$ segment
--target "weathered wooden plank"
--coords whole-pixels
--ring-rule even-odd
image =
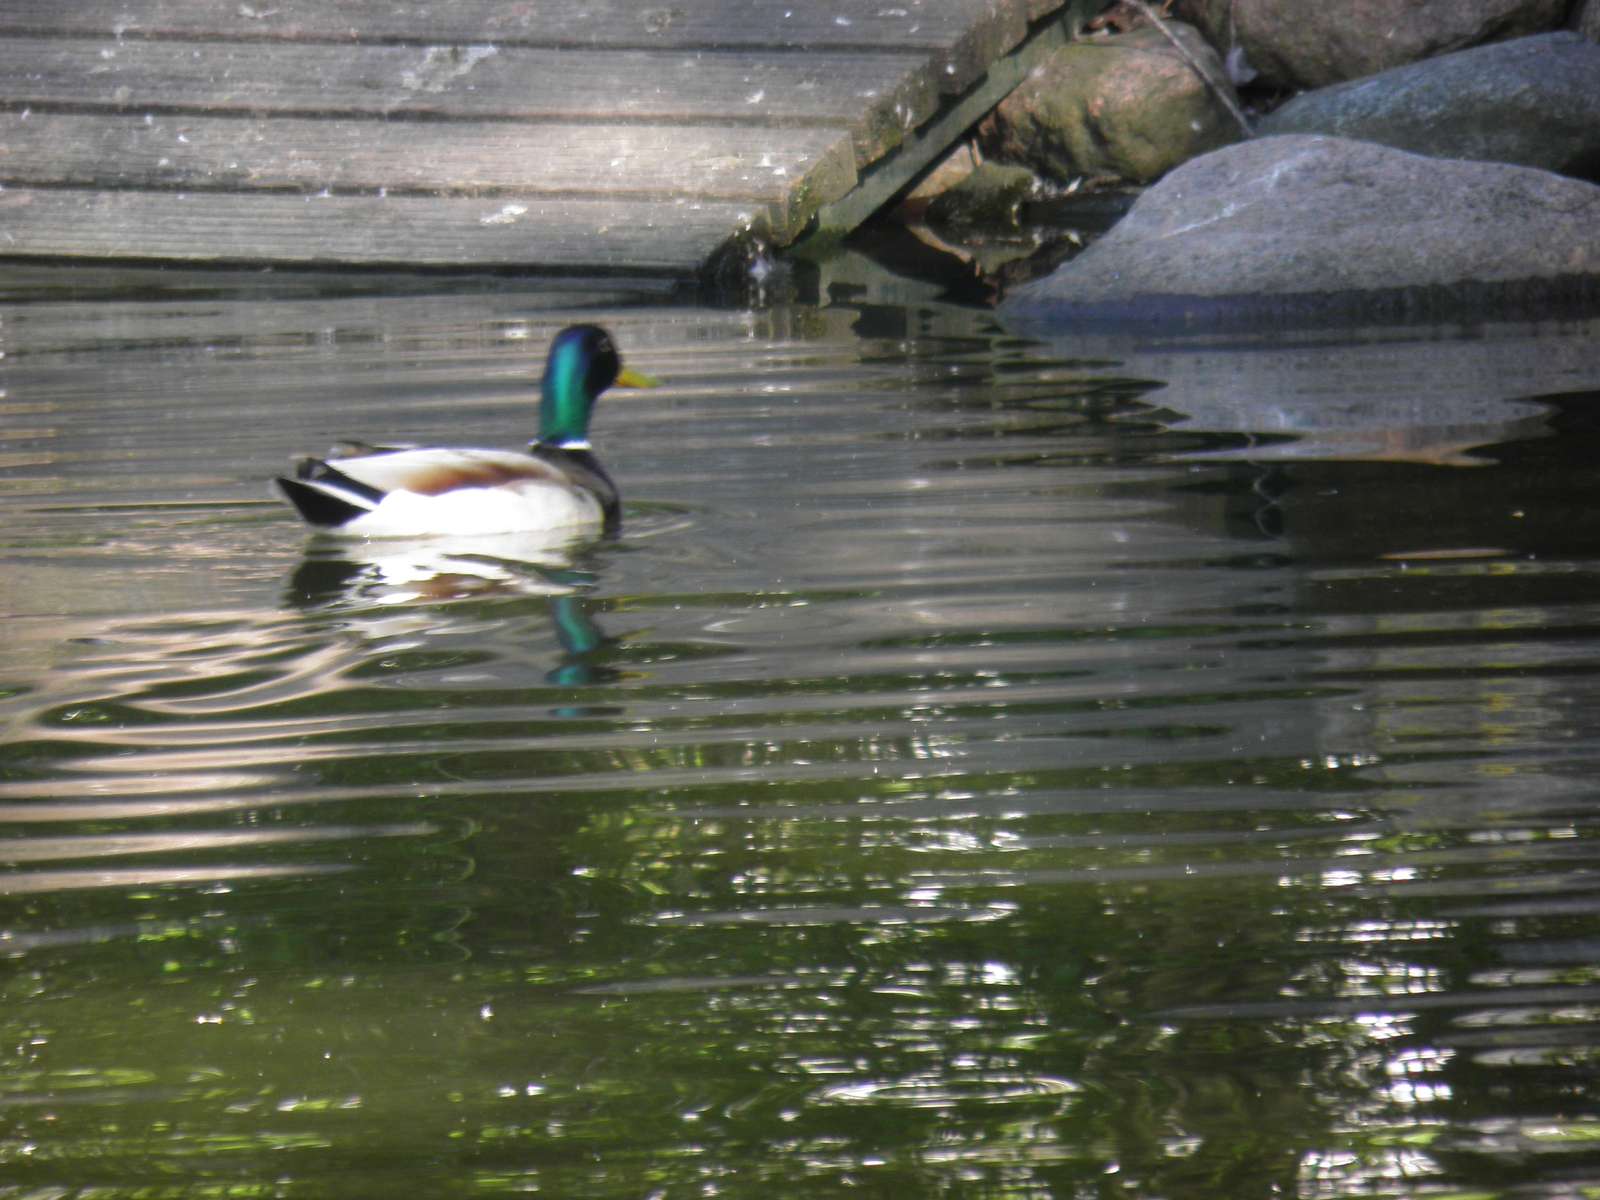
[[[0,256],[303,264],[496,265],[688,275],[746,227],[787,243],[820,207],[835,228],[859,217],[960,132],[1017,64],[1003,58],[1026,34],[1030,17],[1093,0],[831,0],[827,6],[784,0],[601,0],[579,7],[526,0],[87,0],[0,0]],[[853,196],[858,165],[880,162],[867,189]]]
[[[688,197],[744,202],[759,208],[773,235],[786,241],[820,205],[845,195],[855,183],[854,155],[847,132],[836,128],[765,129],[757,127],[394,121],[350,119],[255,118],[0,112],[0,181],[83,187],[494,194]]]
[[[549,269],[692,274],[740,228],[748,210],[730,203],[547,198],[305,197],[277,194],[234,194],[10,188],[0,191],[0,255],[169,260],[183,262],[272,262],[288,264],[403,264],[427,266],[536,266]]]
[[[453,43],[625,49],[898,50],[927,54],[936,83],[946,92],[964,91],[999,56],[1025,37],[1031,0],[868,0],[823,4],[795,0],[667,0],[596,0],[580,5],[474,0],[341,0],[249,0],[237,3],[202,0],[7,0],[0,8],[0,35],[86,35],[344,42]],[[1054,0],[1032,0],[1033,16],[1042,5]]]
[[[322,116],[348,114],[429,118],[639,120],[735,123],[771,126],[834,125],[851,130],[859,166],[872,161],[896,145],[903,131],[931,117],[939,101],[922,54],[836,52],[770,57],[751,51],[571,51],[485,45],[458,46],[202,43],[132,39],[0,37],[0,97],[10,106]]]

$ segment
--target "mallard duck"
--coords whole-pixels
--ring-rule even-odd
[[[277,486],[308,523],[319,530],[347,536],[390,537],[615,529],[620,521],[619,491],[589,447],[588,426],[596,398],[610,386],[652,387],[657,381],[623,367],[609,333],[595,325],[577,325],[562,330],[551,342],[542,383],[538,437],[525,452],[341,443],[327,457],[299,459],[293,478],[277,477]]]

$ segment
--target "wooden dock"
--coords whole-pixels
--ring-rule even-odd
[[[1084,15],[1104,5],[1088,0],[294,0],[5,0],[0,5],[0,256],[201,263],[374,264],[693,274],[741,237],[783,246],[820,227],[853,228],[951,145]]]

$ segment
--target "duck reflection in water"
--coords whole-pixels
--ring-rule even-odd
[[[460,604],[463,622],[482,616],[478,603],[542,596],[562,657],[542,675],[544,683],[568,688],[616,682],[624,672],[604,664],[617,640],[606,635],[595,620],[597,571],[574,563],[570,541],[555,545],[532,541],[525,534],[432,541],[314,541],[287,584],[285,605],[307,612],[338,612],[356,621],[371,620],[375,637],[395,635],[394,618],[415,616],[419,607],[431,613],[425,625],[436,633],[442,616]],[[561,706],[556,715],[584,716],[616,710],[584,706]]]
[[[318,537],[307,546],[306,555],[290,580],[287,602],[294,606],[316,608],[355,601],[366,604],[393,605],[502,596],[555,595],[592,585],[594,574],[574,567],[572,535],[502,534],[456,538],[380,539],[361,541]]]

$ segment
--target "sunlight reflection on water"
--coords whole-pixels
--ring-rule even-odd
[[[1595,1048],[1593,759],[1596,658],[1593,330],[1497,331],[1364,345],[1215,346],[1018,343],[980,314],[939,307],[709,311],[506,290],[452,295],[13,303],[6,307],[0,689],[0,895],[7,1179],[43,1195],[284,1180],[283,1195],[351,1185],[364,1194],[757,1194],[1074,1194],[1114,1176],[1124,1195],[1398,1195],[1495,1179],[1553,1197],[1594,1176],[1586,1116]],[[622,537],[582,546],[309,542],[263,483],[291,454],[347,434],[516,445],[530,425],[530,360],[553,330],[578,314],[612,326],[629,360],[669,381],[647,400],[603,405],[594,433],[628,503]]]

